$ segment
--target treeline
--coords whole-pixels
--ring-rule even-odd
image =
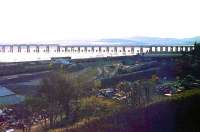
[[[101,84],[95,81],[89,81],[85,76],[81,77],[82,76],[75,77],[71,74],[65,72],[61,70],[60,72],[51,73],[47,78],[45,78],[42,82],[37,96],[31,97],[26,98],[24,105],[25,110],[24,111],[24,116],[26,120],[30,120],[34,113],[38,113],[45,112],[47,116],[43,118],[44,122],[43,127],[48,128],[53,128],[58,126],[64,123],[66,127],[66,125],[70,125],[74,123],[79,122],[83,120],[88,120],[92,118],[101,118],[119,112],[123,107],[136,106],[140,106],[141,104],[150,103],[154,87],[156,82],[156,78],[152,78],[152,80],[146,81],[136,81],[133,83],[126,82],[120,83],[116,86],[126,97],[124,101],[119,101],[112,99],[101,98],[95,96],[99,88],[101,88]]]
[[[140,71],[135,72],[131,73],[124,74],[120,75],[117,75],[111,78],[105,78],[101,79],[102,85],[106,87],[113,86],[115,84],[116,84],[121,81],[130,81],[135,80],[146,79],[151,78],[152,75],[157,73],[160,69],[156,67],[155,68],[151,68]]]
[[[43,119],[43,123],[42,127],[47,128],[53,128],[63,124],[70,124],[93,115],[98,116],[103,116],[110,113],[115,110],[119,108],[119,104],[116,102],[111,100],[103,99],[95,97],[96,89],[98,86],[95,81],[87,81],[89,77],[83,76],[76,76],[71,73],[65,72],[62,68],[58,71],[52,72],[49,76],[43,79],[42,81],[37,95],[33,97],[27,97],[23,105],[24,109],[24,120],[28,120],[30,123],[32,117],[35,113],[43,115],[41,113],[46,113]],[[88,71],[88,76],[92,76]]]

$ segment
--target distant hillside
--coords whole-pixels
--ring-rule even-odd
[[[66,40],[48,41],[41,41],[35,42],[23,43],[26,44],[53,44],[70,45],[90,45],[126,45],[144,45],[142,46],[149,45],[173,45],[171,46],[178,45],[192,45],[196,42],[200,43],[200,36],[196,36],[198,37],[188,38],[179,39],[175,38],[168,38],[150,37],[142,37],[124,38],[114,38],[102,39],[84,40]],[[13,43],[16,44],[21,44],[19,43]],[[0,43],[1,44],[6,44],[4,43]],[[13,44],[12,42],[11,44]]]
[[[136,37],[125,39],[102,39],[97,42],[100,42],[107,43],[120,44],[131,45],[129,44],[138,45],[191,45],[195,43],[196,42],[200,42],[200,36],[196,36],[198,37],[188,38],[179,39],[175,38],[167,38],[151,37]]]

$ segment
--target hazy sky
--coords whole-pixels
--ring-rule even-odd
[[[25,42],[49,40],[58,40],[81,39],[115,38],[142,36],[173,37],[181,38],[184,37],[191,37],[200,35],[200,4],[199,0],[0,0],[0,42]]]

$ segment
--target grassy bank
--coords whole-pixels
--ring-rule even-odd
[[[67,130],[73,132],[84,132],[91,131],[102,132],[113,131],[118,132],[118,131],[122,132],[126,131],[149,132],[189,132],[187,131],[193,132],[200,131],[200,113],[199,115],[200,107],[200,89],[191,89],[193,90],[188,90],[168,98],[166,98],[162,101],[151,104],[145,107],[138,108],[122,109],[121,111],[111,115],[98,118],[92,118],[86,122],[84,122],[84,125],[79,125],[76,127],[69,127]],[[66,128],[51,130],[52,132],[56,131],[60,132],[62,131],[66,131]]]

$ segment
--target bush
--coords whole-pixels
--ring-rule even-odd
[[[189,89],[193,82],[194,83],[195,82],[195,78],[193,76],[189,75],[187,75],[182,81],[182,86],[186,88],[187,89]]]
[[[100,98],[93,96],[89,97],[83,98],[82,99],[78,101],[77,107],[75,113],[78,118],[79,116],[79,119],[83,118],[96,117],[100,117],[111,114],[119,110],[120,108],[120,104],[117,102],[113,100],[109,99]]]

